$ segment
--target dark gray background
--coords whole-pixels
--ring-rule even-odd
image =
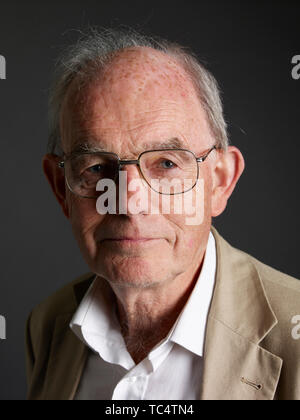
[[[28,1],[2,0],[0,4],[0,53],[7,59],[7,80],[0,80],[0,124],[1,158],[0,172],[1,210],[1,262],[0,313],[7,319],[7,341],[0,341],[0,399],[24,399],[26,394],[24,358],[24,326],[27,315],[34,306],[64,284],[88,270],[79,253],[69,226],[50,191],[41,169],[41,159],[46,149],[47,135],[47,92],[56,56],[62,46],[74,40],[78,35],[69,29],[84,28],[88,25],[114,26],[124,24],[189,45],[201,58],[206,60],[221,85],[232,143],[238,146],[245,156],[246,170],[224,214],[215,221],[217,228],[231,243],[280,270],[299,278],[300,274],[298,242],[299,238],[299,119],[300,81],[293,80],[291,58],[300,52],[300,3],[289,1],[171,1],[148,2],[140,1]]]

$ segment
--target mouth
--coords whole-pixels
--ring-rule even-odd
[[[151,238],[130,238],[124,237],[126,238],[110,238],[104,239],[100,242],[106,242],[104,241],[113,242],[133,242],[131,243],[138,242],[154,241],[157,239]]]
[[[156,242],[160,240],[156,238],[133,237],[121,237],[119,238],[110,238],[104,239],[100,242],[107,245],[118,246],[126,247],[127,246],[145,246],[152,245]]]

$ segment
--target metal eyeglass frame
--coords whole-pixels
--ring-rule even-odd
[[[175,148],[157,149],[149,150],[142,152],[136,160],[122,160],[117,154],[109,152],[102,151],[96,152],[83,152],[79,155],[92,154],[98,155],[96,154],[112,155],[116,157],[118,161],[118,173],[121,167],[127,165],[136,164],[138,167],[140,173],[147,184],[152,189],[156,192],[163,195],[173,195],[182,194],[187,192],[193,189],[197,183],[199,178],[199,167],[197,163],[197,167],[197,177],[195,182],[193,186],[186,191],[174,193],[168,194],[170,193],[165,193],[154,190],[149,183],[143,173],[140,166],[140,160],[141,156],[145,154],[150,152],[171,151],[185,151],[191,153],[195,158],[196,162],[200,163],[204,162],[209,155],[213,150],[218,150],[216,149],[220,148],[215,145],[210,149],[209,149],[207,153],[197,158],[193,151],[186,149]],[[70,191],[74,194],[82,198],[87,198],[94,199],[98,196],[84,196],[77,193],[73,191],[69,183],[66,175],[65,174],[66,183]],[[59,168],[65,169],[65,163],[73,157],[72,154],[68,156],[63,160],[58,163]]]

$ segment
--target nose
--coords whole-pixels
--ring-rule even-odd
[[[119,185],[117,197],[118,199],[117,207],[118,211],[122,214],[134,215],[139,214],[148,214],[149,188],[143,177],[140,172],[138,165],[134,161],[133,160],[131,164],[127,162],[121,165],[118,179],[119,181]]]

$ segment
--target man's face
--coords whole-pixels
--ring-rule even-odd
[[[202,155],[214,145],[206,118],[192,85],[182,69],[173,60],[162,54],[149,49],[141,49],[127,50],[116,57],[99,78],[78,94],[75,81],[71,86],[62,108],[61,120],[62,142],[65,154],[70,154],[80,143],[87,143],[94,147],[118,154],[121,159],[136,159],[143,150],[156,149],[175,139],[182,147],[193,151],[196,156]],[[143,204],[150,192],[149,187],[141,186],[138,192],[128,192],[128,201],[132,194],[138,195],[142,204],[139,214],[113,214],[99,215],[96,209],[96,199],[81,198],[67,191],[67,199],[69,215],[73,230],[85,259],[92,271],[112,282],[124,287],[130,286],[139,287],[152,286],[170,281],[178,275],[185,273],[197,264],[205,249],[211,222],[211,195],[212,188],[211,165],[214,152],[205,162],[199,164],[199,177],[204,183],[204,216],[201,225],[187,225],[186,214],[152,214]],[[141,177],[136,164],[123,167],[127,172],[127,181]]]

